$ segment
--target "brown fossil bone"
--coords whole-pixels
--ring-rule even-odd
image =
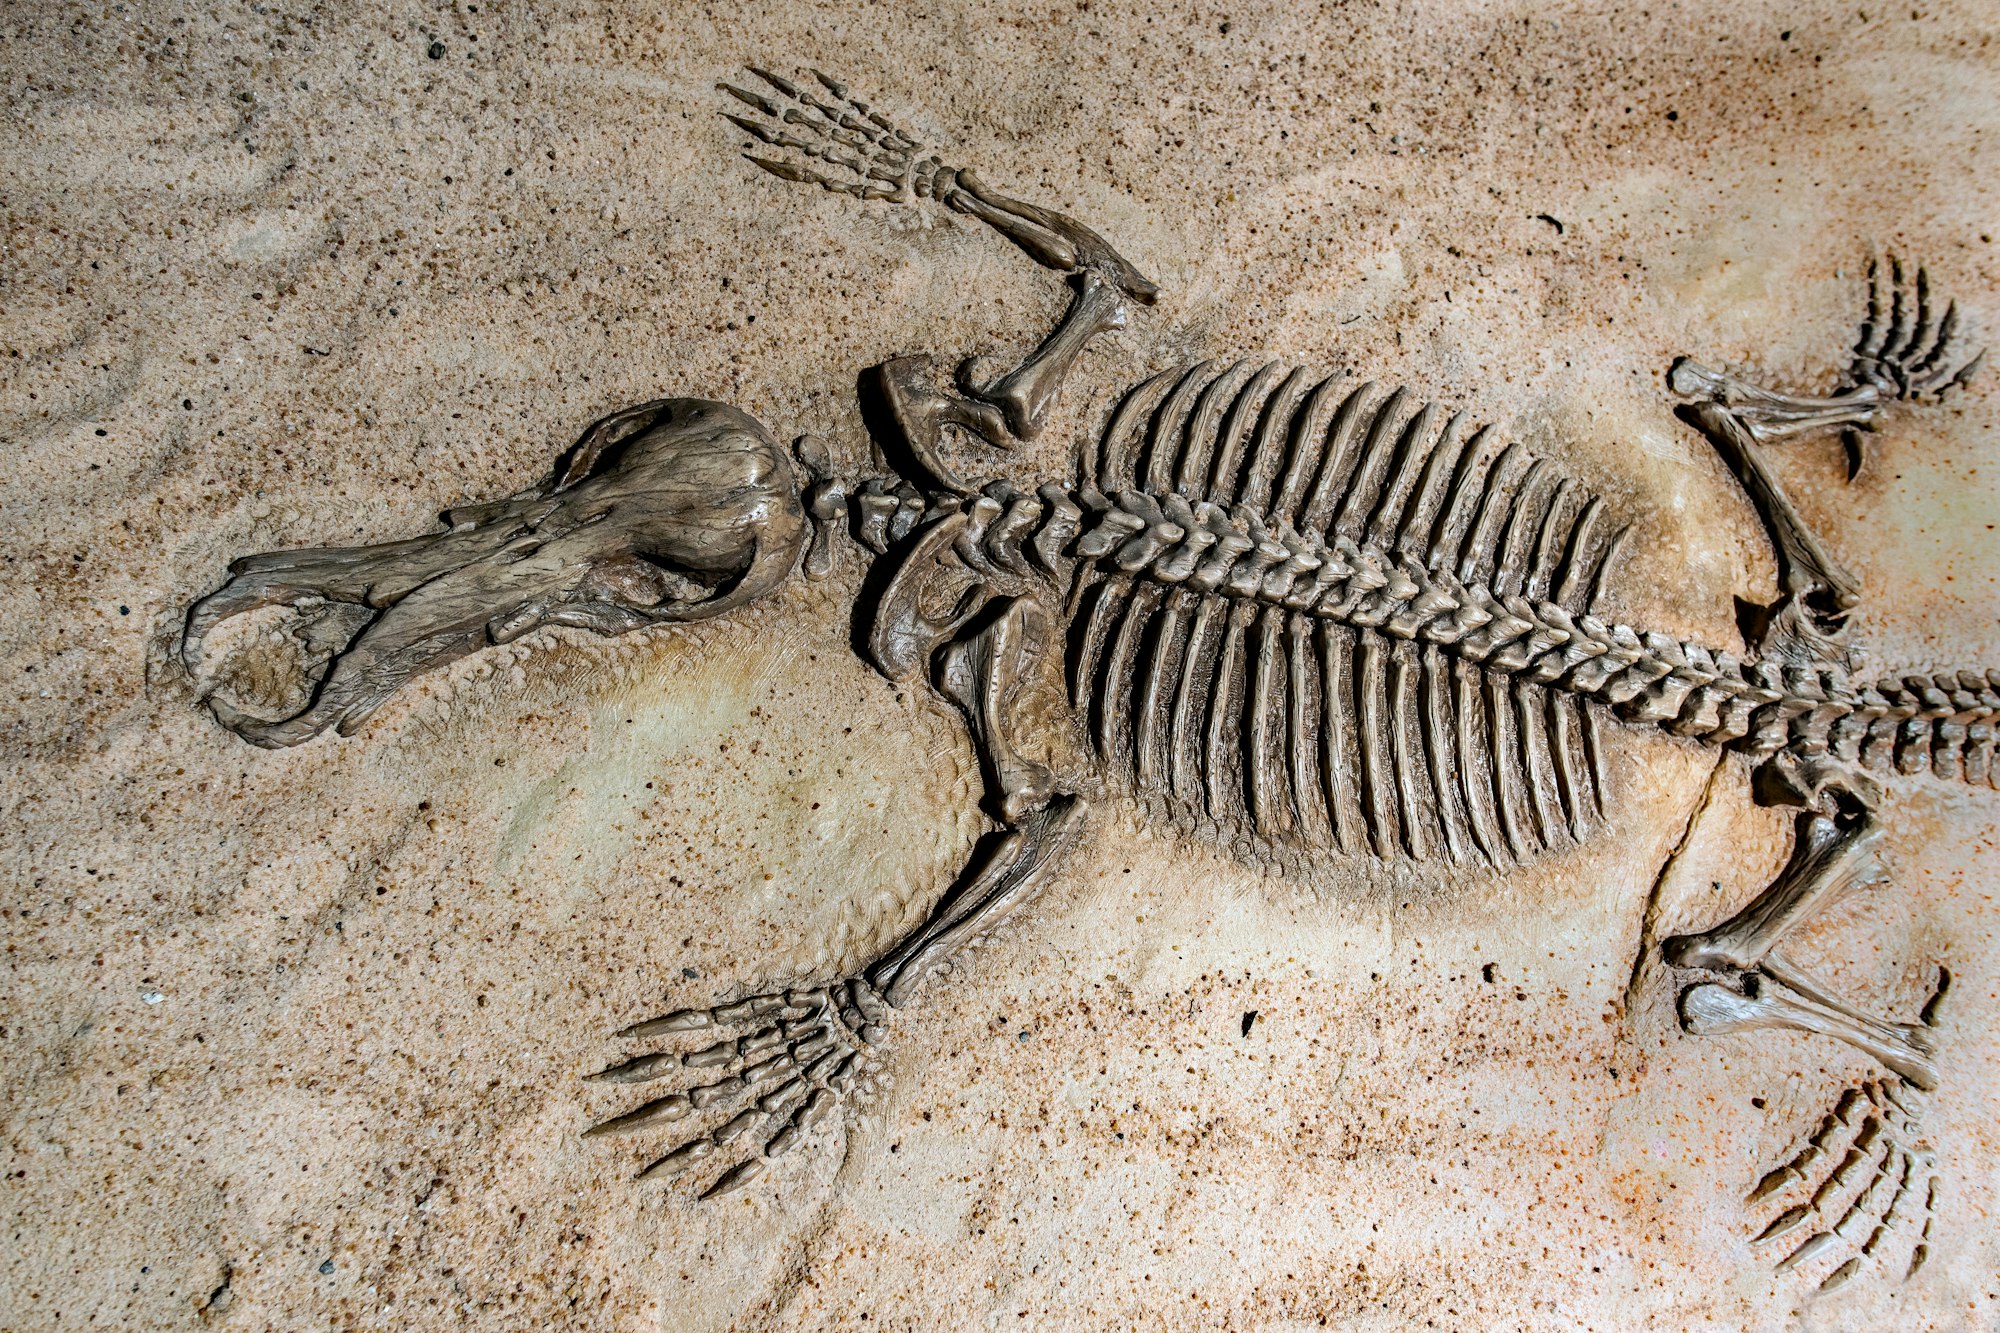
[[[1670,378],[1768,523],[1786,601],[1771,609],[1751,660],[1599,616],[1628,528],[1557,465],[1408,393],[1249,359],[1174,366],[1121,393],[1099,427],[1078,438],[1067,478],[993,474],[1025,458],[1088,344],[1153,299],[1152,285],[1089,227],[989,190],[973,172],[948,167],[829,77],[793,80],[755,69],[760,89],[731,88],[730,121],[760,143],[750,159],[771,174],[888,207],[926,202],[980,220],[1073,287],[1056,327],[1010,371],[971,359],[946,378],[931,354],[894,356],[877,368],[889,429],[878,441],[901,475],[863,479],[845,494],[857,539],[880,560],[865,585],[860,647],[891,681],[924,685],[963,713],[996,823],[921,924],[855,973],[823,987],[881,1015],[828,1037],[815,1017],[773,1025],[776,993],[689,1010],[620,1035],[649,1040],[699,1036],[699,1050],[632,1052],[607,1081],[711,1067],[723,1076],[606,1121],[602,1133],[689,1117],[647,1176],[702,1164],[709,1195],[749,1180],[819,1120],[806,1112],[865,1084],[893,1011],[913,1003],[984,934],[1024,913],[1087,831],[1089,801],[1116,795],[1213,849],[1287,871],[1334,852],[1503,869],[1597,835],[1607,806],[1603,727],[1642,724],[1754,759],[1753,798],[1802,808],[1800,846],[1787,870],[1731,921],[1667,942],[1687,1031],[1718,1036],[1773,1028],[1850,1042],[1912,1093],[1937,1083],[1929,1010],[1921,1027],[1874,1019],[1839,998],[1782,952],[1797,927],[1841,896],[1876,885],[1876,774],[1919,771],[1992,783],[2000,674],[1968,671],[1855,685],[1838,635],[1857,592],[1763,466],[1762,448],[1816,431],[1869,429],[1896,402],[1928,400],[1965,381],[1952,314],[1933,322],[1923,276],[1913,303],[1878,284],[1845,386],[1826,399],[1791,398],[1681,361]],[[1860,1252],[1825,1283],[1851,1278],[1911,1195],[1882,1178],[1787,1262],[1796,1267],[1851,1240]],[[762,1122],[762,1157],[736,1143]]]
[[[791,460],[759,422],[728,404],[686,398],[659,400],[621,411],[595,423],[542,484],[502,500],[448,510],[443,532],[370,546],[269,552],[237,560],[226,584],[191,607],[180,651],[199,682],[206,672],[209,641],[226,621],[274,604],[292,609],[312,689],[308,703],[286,717],[256,717],[211,683],[202,694],[218,720],[248,741],[268,748],[298,744],[331,727],[347,735],[409,679],[492,644],[506,643],[547,624],[618,634],[655,624],[709,619],[745,605],[776,589],[799,565],[810,527]]]
[[[1807,1199],[1775,1218],[1755,1240],[1761,1244],[1812,1223],[1818,1229],[1774,1265],[1782,1273],[1832,1253],[1846,1256],[1820,1280],[1823,1293],[1842,1286],[1876,1255],[1923,1173],[1921,1228],[1905,1273],[1915,1273],[1927,1257],[1938,1183],[1928,1152],[1907,1146],[1919,1134],[1905,1097],[1934,1091],[1941,1082],[1932,1030],[1950,975],[1945,971],[1917,1023],[1883,1020],[1838,997],[1783,952],[1785,941],[1829,905],[1890,878],[1877,858],[1881,785],[1866,769],[1989,781],[1999,699],[1991,672],[1903,678],[1856,691],[1848,681],[1847,621],[1862,592],[1788,498],[1762,455],[1773,444],[1840,431],[1848,444],[1851,478],[1861,462],[1861,440],[1894,404],[1933,401],[1968,383],[1984,355],[1961,356],[1955,303],[1934,319],[1928,273],[1918,268],[1913,288],[1893,257],[1886,271],[1871,263],[1867,309],[1845,378],[1824,397],[1779,392],[1681,358],[1669,372],[1669,388],[1688,399],[1679,414],[1708,438],[1762,517],[1775,559],[1780,598],[1763,611],[1753,644],[1792,696],[1764,710],[1764,725],[1752,728],[1751,751],[1762,755],[1753,786],[1760,804],[1799,806],[1793,855],[1780,874],[1733,917],[1706,930],[1662,941],[1661,957],[1673,967],[1710,975],[1685,984],[1677,1000],[1682,1028],[1697,1037],[1777,1030],[1837,1039],[1866,1055],[1887,1074],[1842,1098],[1803,1151],[1760,1183],[1751,1202],[1807,1175],[1863,1102],[1871,1107],[1842,1156]],[[1825,1212],[1844,1200],[1846,1209],[1830,1221]]]
[[[1796,510],[1761,456],[1765,445],[1839,429],[1849,442],[1851,475],[1859,470],[1862,433],[1873,431],[1891,404],[1935,400],[1967,384],[1985,360],[1983,351],[1961,360],[1958,341],[1960,316],[1953,302],[1935,319],[1928,271],[1919,268],[1911,285],[1900,261],[1891,255],[1886,273],[1878,262],[1869,263],[1867,308],[1845,377],[1830,395],[1804,396],[1776,391],[1681,357],[1670,370],[1669,388],[1690,400],[1681,414],[1707,437],[1744,488],[1766,525],[1779,565],[1781,627],[1813,637],[1835,632],[1862,599],[1858,582],[1838,564]]]
[[[1763,450],[1825,433],[1869,431],[1900,404],[1931,401],[1967,381],[1954,309],[1933,320],[1927,275],[1878,272],[1849,370],[1825,397],[1784,394],[1681,360],[1667,380],[1767,523],[1782,596],[1750,638],[1750,659],[1600,616],[1626,531],[1607,504],[1552,462],[1407,392],[1248,359],[1174,366],[1121,393],[1099,428],[1079,437],[1065,476],[1003,477],[984,469],[1025,460],[1093,339],[1123,327],[1155,288],[1094,230],[946,166],[840,85],[754,71],[760,89],[731,88],[731,122],[778,155],[750,158],[772,175],[884,205],[921,202],[982,222],[1073,288],[1065,315],[1014,368],[900,355],[877,367],[889,427],[877,440],[898,475],[845,479],[814,441],[796,447],[802,478],[755,422],[711,403],[651,403],[598,424],[545,487],[449,516],[452,532],[383,547],[257,556],[189,618],[191,662],[222,624],[272,603],[291,611],[319,696],[272,723],[246,717],[208,690],[218,716],[261,744],[288,744],[330,724],[348,728],[413,672],[542,623],[579,624],[607,633],[741,606],[801,566],[809,579],[832,570],[842,523],[881,562],[861,586],[860,646],[884,675],[961,710],[995,822],[921,922],[850,976],[671,1013],[619,1036],[683,1049],[634,1051],[596,1077],[609,1085],[688,1080],[591,1132],[678,1135],[641,1175],[700,1171],[710,1196],[747,1183],[865,1092],[895,1010],[913,1003],[986,934],[1032,905],[1090,826],[1088,802],[1116,796],[1215,850],[1286,871],[1340,853],[1502,870],[1601,833],[1609,795],[1602,729],[1644,725],[1755,760],[1754,799],[1801,808],[1793,860],[1732,919],[1661,943],[1687,1032],[1720,1038],[1772,1029],[1847,1042],[1886,1070],[1772,1179],[1771,1191],[1802,1184],[1849,1143],[1811,1198],[1784,1211],[1760,1239],[1818,1227],[1780,1269],[1847,1254],[1821,1287],[1845,1283],[1921,1201],[1920,1265],[1938,1188],[1905,1099],[1939,1084],[1933,1001],[1918,1024],[1875,1019],[1837,996],[1784,952],[1804,923],[1846,894],[1879,893],[1877,776],[1919,773],[2000,786],[2000,672],[1962,670],[1857,683],[1841,635],[1861,590],[1788,500]]]

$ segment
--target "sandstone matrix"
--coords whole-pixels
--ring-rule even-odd
[[[2000,337],[1997,23],[1985,6],[1791,6],[1019,7],[52,6],[6,12],[0,415],[13,464],[0,498],[7,970],[0,996],[7,1219],[0,1327],[1969,1329],[1996,1326],[1994,791],[1923,774],[1884,782],[1881,859],[1894,873],[1807,923],[1788,950],[1861,1010],[1911,1020],[1949,967],[1920,1137],[1939,1178],[1926,1264],[1903,1281],[1916,1222],[1838,1290],[1818,1290],[1838,1255],[1779,1272],[1750,1189],[1883,1067],[1848,1044],[1792,1031],[1690,1036],[1661,943],[1728,918],[1786,865],[1794,815],[1751,802],[1749,760],[1644,728],[1606,729],[1604,828],[1508,870],[1334,854],[1304,872],[1248,866],[1108,795],[1036,899],[898,1014],[870,1094],[745,1188],[703,1204],[682,1184],[632,1181],[672,1138],[581,1139],[633,1100],[582,1077],[641,1049],[611,1034],[669,1009],[850,974],[917,927],[994,820],[965,718],[920,680],[893,684],[854,651],[865,551],[715,621],[618,634],[546,627],[415,677],[348,735],[263,751],[216,724],[178,654],[188,609],[252,551],[392,541],[431,531],[438,512],[530,488],[591,421],[647,399],[712,398],[859,468],[872,454],[856,376],[899,353],[1020,358],[1063,313],[1063,286],[969,216],[813,191],[749,167],[716,82],[820,68],[991,186],[1085,221],[1160,286],[1158,301],[1085,349],[1046,428],[1005,463],[1014,476],[1065,476],[1117,390],[1180,363],[1261,352],[1460,407],[1563,466],[1634,525],[1606,616],[1745,655],[1737,607],[1780,591],[1761,516],[1666,383],[1680,355],[1795,393],[1824,391],[1846,366],[1872,257],[1919,259],[1964,312],[1970,346]],[[1941,402],[1885,415],[1856,477],[1835,434],[1771,449],[1784,490],[1864,591],[1847,624],[1860,673],[1901,677],[2000,665],[1994,394],[1989,370]]]

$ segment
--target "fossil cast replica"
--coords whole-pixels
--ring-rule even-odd
[[[219,695],[230,688],[229,672],[205,687],[203,696],[220,721],[249,741],[269,748],[297,744],[330,727],[349,734],[410,677],[486,646],[511,641],[546,623],[615,634],[651,624],[706,619],[747,603],[782,584],[795,571],[808,527],[789,462],[762,426],[734,407],[695,400],[661,400],[617,412],[594,424],[543,484],[503,500],[446,511],[442,533],[369,547],[273,552],[236,561],[227,584],[191,609],[181,649],[190,669],[203,674],[209,634],[229,620],[270,605],[294,610],[290,631],[302,648],[300,675],[316,686],[308,703],[286,716],[264,719]]]
[[[1730,921],[1657,946],[1679,978],[1682,1024],[1694,1034],[1782,1028],[1834,1037],[1868,1054],[1882,1072],[1843,1095],[1801,1149],[1754,1188],[1753,1202],[1778,1211],[1759,1239],[1804,1235],[1779,1265],[1829,1261],[1821,1285],[1838,1286],[1902,1235],[1911,1270],[1924,1261],[1937,1185],[1915,1114],[1938,1080],[1929,1033],[1947,977],[1917,1022],[1887,1022],[1845,1003],[1783,951],[1800,924],[1849,891],[1879,883],[1878,778],[1919,771],[1993,784],[2000,675],[1976,672],[1855,682],[1842,633],[1858,594],[1764,466],[1762,450],[1791,437],[1868,431],[1887,412],[1938,397],[1968,377],[1955,308],[1936,312],[1925,274],[1877,273],[1854,360],[1829,397],[1782,395],[1683,360],[1668,381],[1762,513],[1779,564],[1781,599],[1756,618],[1749,659],[1603,620],[1592,609],[1626,565],[1609,508],[1553,464],[1410,395],[1250,360],[1175,368],[1115,395],[1065,478],[1001,476],[1007,451],[1038,436],[1083,347],[1155,300],[1156,288],[1100,235],[1067,216],[997,194],[969,170],[950,168],[829,78],[798,82],[760,72],[758,89],[727,87],[756,163],[774,175],[870,201],[931,204],[985,222],[1073,287],[1067,313],[1031,356],[1001,373],[976,357],[945,378],[929,357],[901,356],[879,366],[891,475],[844,476],[809,437],[789,459],[760,424],[721,404],[674,398],[596,424],[543,487],[446,515],[447,532],[381,546],[254,555],[190,612],[183,652],[218,720],[259,745],[294,745],[331,726],[348,732],[413,674],[547,623],[611,633],[722,614],[770,592],[797,570],[824,575],[845,532],[878,557],[861,620],[866,654],[893,681],[926,681],[965,715],[997,825],[922,925],[856,975],[652,1018],[619,1035],[650,1044],[595,1077],[619,1085],[670,1079],[675,1088],[588,1132],[666,1132],[648,1177],[701,1168],[705,1196],[742,1186],[831,1117],[863,1084],[893,1017],[964,948],[1029,903],[1082,835],[1091,801],[1129,799],[1154,823],[1253,863],[1288,872],[1345,854],[1506,868],[1593,835],[1605,808],[1601,728],[1640,725],[1751,757],[1756,800],[1798,808],[1795,851],[1781,875]],[[237,616],[288,615],[296,668],[283,689],[218,646]]]

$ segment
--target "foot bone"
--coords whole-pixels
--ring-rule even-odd
[[[1679,1004],[1683,1028],[1698,1037],[1767,1029],[1783,1029],[1834,1037],[1856,1048],[1918,1089],[1930,1091],[1938,1085],[1938,1073],[1927,1041],[1921,1043],[1905,1029],[1874,1020],[1847,1006],[1804,994],[1764,970],[1742,975],[1737,988],[1721,982],[1698,983],[1683,992]]]
[[[719,1072],[715,1080],[666,1094],[585,1130],[584,1137],[624,1135],[691,1118],[727,1117],[710,1128],[691,1133],[638,1173],[641,1180],[677,1176],[749,1137],[755,1145],[752,1154],[721,1173],[700,1194],[704,1200],[735,1189],[760,1176],[768,1162],[786,1154],[828,1118],[847,1095],[884,1037],[888,1006],[870,984],[857,978],[826,986],[762,994],[710,1008],[683,1010],[626,1028],[619,1037],[644,1038],[693,1034],[719,1038],[689,1051],[642,1054],[587,1077],[594,1081],[621,1084],[644,1083],[686,1070]]]
[[[1752,1206],[1781,1195],[1796,1186],[1811,1185],[1809,1195],[1774,1215],[1751,1242],[1761,1246],[1807,1231],[1807,1236],[1775,1263],[1776,1270],[1783,1273],[1847,1246],[1851,1253],[1822,1277],[1818,1290],[1828,1293],[1846,1284],[1875,1256],[1900,1220],[1908,1219],[1919,1226],[1905,1277],[1926,1262],[1937,1189],[1934,1155],[1923,1140],[1908,1106],[1910,1091],[1899,1079],[1875,1079],[1847,1089],[1796,1153],[1761,1178],[1748,1197]]]

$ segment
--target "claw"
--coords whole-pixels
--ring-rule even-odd
[[[761,94],[726,83],[717,83],[717,89],[726,92],[767,115],[776,118],[781,117],[782,109],[778,104]]]
[[[624,1084],[650,1081],[681,1065],[681,1056],[671,1053],[660,1053],[636,1058],[586,1076],[589,1080]]]
[[[705,1200],[741,1187],[762,1173],[764,1162],[791,1151],[832,1115],[859,1071],[863,1052],[881,1040],[887,1005],[867,982],[853,978],[836,984],[755,995],[707,1009],[684,1010],[628,1027],[622,1036],[665,1036],[756,1023],[755,1031],[714,1041],[688,1053],[660,1052],[640,1056],[587,1076],[594,1081],[625,1084],[647,1081],[679,1069],[709,1069],[723,1074],[713,1082],[667,1094],[584,1131],[584,1137],[621,1135],[720,1109],[730,1114],[718,1127],[693,1133],[639,1173],[640,1180],[675,1175],[748,1137],[759,1142],[753,1156],[728,1168],[698,1196]]]
[[[1931,326],[1930,289],[1927,270],[1920,267],[1917,274],[1915,318],[1909,336],[1899,352],[1899,358],[1907,362],[1913,353],[1918,351],[1925,338],[1929,335]]]
[[[822,177],[807,170],[777,159],[761,158],[747,152],[743,155],[755,165],[784,180],[801,183],[823,183]]]
[[[1936,1026],[1940,1011],[1952,985],[1952,975],[1948,969],[1940,966],[1938,970],[1938,979],[1930,995],[1920,1013],[1919,1022],[1927,1028]]]
[[[687,1093],[675,1093],[651,1101],[628,1113],[590,1127],[583,1132],[582,1137],[589,1138],[626,1133],[655,1124],[670,1123],[687,1115],[693,1108]]]
[[[1839,1163],[1819,1178],[1809,1197],[1775,1215],[1750,1243],[1762,1244],[1811,1228],[1805,1239],[1774,1266],[1777,1272],[1789,1271],[1849,1244],[1854,1246],[1846,1258],[1823,1277],[1818,1290],[1827,1293],[1847,1284],[1874,1257],[1905,1211],[1928,1150],[1910,1145],[1916,1130],[1905,1099],[1909,1085],[1894,1079],[1873,1080],[1846,1090],[1798,1152],[1759,1181],[1749,1197],[1753,1204],[1790,1186],[1815,1178],[1815,1164],[1825,1159],[1846,1127],[1855,1130],[1840,1150]],[[1925,1256],[1935,1201],[1934,1184],[1925,1190],[1922,1233],[1914,1244]],[[1922,1264],[1924,1258],[1913,1251],[1909,1272]],[[1829,1214],[1842,1198],[1847,1201],[1830,1223]],[[1866,1227],[1866,1237],[1857,1245],[1852,1244]]]
[[[1931,345],[1925,352],[1924,356],[1912,366],[1912,373],[1921,375],[1928,372],[1940,362],[1955,340],[1960,316],[1956,301],[1948,303]]]
[[[760,1175],[764,1169],[764,1164],[760,1159],[751,1158],[729,1169],[697,1197],[705,1201],[736,1190]]]
[[[784,78],[757,66],[748,66],[751,72],[788,96],[795,99],[799,97],[799,90],[797,86]]]
[[[680,1146],[657,1160],[640,1172],[635,1179],[644,1180],[678,1175],[700,1160],[716,1152],[716,1145],[708,1138],[693,1140]]]
[[[766,143],[774,143],[778,137],[776,133],[764,125],[748,118],[729,112],[722,112],[723,117],[731,122],[747,133]]]
[[[1948,389],[1962,387],[1969,383],[1973,376],[1982,366],[1987,352],[1983,349],[1940,387],[1935,392],[1941,394]]]
[[[1794,1230],[1810,1216],[1810,1207],[1805,1204],[1800,1204],[1779,1215],[1760,1233],[1751,1239],[1753,1244],[1778,1238]]]
[[[1784,1272],[1819,1255],[1837,1243],[1837,1238],[1830,1233],[1821,1233],[1810,1238],[1790,1254],[1778,1262],[1774,1269],[1779,1272]]]
[[[1893,356],[1900,348],[1906,332],[1904,321],[1906,313],[1904,301],[1905,291],[1903,270],[1898,257],[1890,256],[1891,303],[1888,328],[1884,343],[1883,356],[1887,358]]]

